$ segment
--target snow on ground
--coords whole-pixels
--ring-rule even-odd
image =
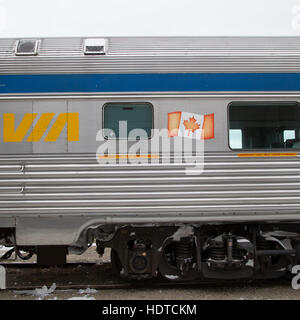
[[[57,300],[59,299],[55,296],[51,296],[54,292],[56,288],[56,284],[54,282],[49,289],[46,285],[41,288],[37,288],[33,290],[24,290],[14,291],[15,294],[19,295],[23,295],[32,296],[37,298],[37,300],[42,300],[46,298],[47,296],[47,300]],[[81,289],[77,292],[81,295],[84,294],[84,296],[76,296],[68,298],[68,300],[95,300],[94,296],[90,296],[90,294],[99,292],[95,289],[87,288],[85,289]],[[58,292],[67,291],[74,291],[72,290],[61,290]]]
[[[47,288],[47,286],[43,286],[42,288],[37,288],[33,290],[28,290],[14,291],[16,294],[27,295],[35,296],[39,298],[39,299],[43,299],[47,296],[51,294],[55,291],[56,287],[56,284],[54,283],[50,286],[52,287]]]
[[[87,295],[79,297],[73,297],[66,299],[69,300],[97,300],[93,297],[91,297]]]
[[[88,288],[86,289],[81,289],[79,290],[79,294],[82,294],[87,293],[85,294],[97,293],[97,290],[95,289]]]

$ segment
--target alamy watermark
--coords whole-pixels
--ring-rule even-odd
[[[291,284],[292,288],[296,290],[300,289],[300,265],[294,265],[292,268],[291,272],[292,274],[296,274],[292,279]]]
[[[127,121],[119,121],[118,135],[111,129],[101,129],[97,134],[96,140],[100,143],[96,153],[96,158],[99,164],[112,164],[123,163],[136,165],[137,164],[160,164],[181,165],[184,169],[185,174],[190,175],[198,175],[203,172],[204,164],[204,140],[201,138],[202,130],[197,130],[200,132],[178,132],[177,136],[170,136],[169,129],[152,129],[150,138],[145,129],[137,128],[128,132],[127,127]]]

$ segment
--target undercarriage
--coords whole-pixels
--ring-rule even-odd
[[[82,233],[77,244],[73,246],[18,246],[15,240],[14,229],[0,229],[1,244],[10,248],[0,259],[7,260],[13,255],[27,261],[36,253],[38,265],[64,265],[66,261],[66,256],[71,253],[81,254],[94,243],[98,254],[102,256],[107,248],[111,250],[111,266],[119,276],[132,280],[152,279],[160,275],[171,281],[192,281],[198,279],[266,279],[279,278],[291,274],[293,266],[300,264],[300,223],[279,223],[277,224],[236,224],[194,225],[187,224],[158,226],[154,225],[141,226],[137,225],[104,225],[87,229]]]
[[[293,266],[299,263],[300,245],[300,228],[297,224],[257,225],[242,225],[214,225],[194,226],[190,225],[149,227],[125,226],[118,228],[111,239],[107,241],[99,239],[96,240],[98,254],[103,254],[105,248],[111,248],[111,260],[114,270],[123,277],[131,279],[147,279],[155,277],[159,274],[172,281],[192,280],[200,278],[227,279],[241,279],[278,278],[290,273]]]

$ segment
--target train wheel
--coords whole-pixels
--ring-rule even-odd
[[[30,250],[26,251],[17,250],[17,253],[18,257],[22,259],[23,260],[27,260],[31,259],[34,254],[34,252]]]

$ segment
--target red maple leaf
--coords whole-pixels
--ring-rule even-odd
[[[188,119],[190,120],[184,120],[183,125],[184,123],[185,129],[189,131],[188,135],[189,135],[191,131],[193,133],[198,129],[200,129],[200,125],[197,122],[194,116],[190,118]]]

